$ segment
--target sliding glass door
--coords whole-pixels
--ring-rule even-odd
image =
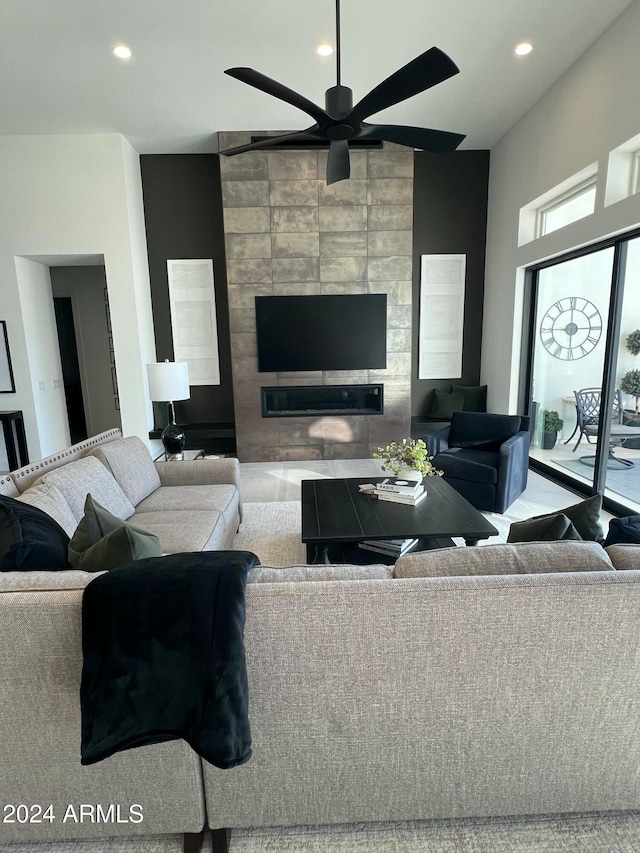
[[[531,450],[532,467],[553,473],[560,481],[571,482],[586,493],[601,492],[613,502],[640,513],[640,313],[640,236],[611,239],[605,244],[532,268],[528,273],[529,292],[528,355],[523,378],[524,396],[534,423]]]

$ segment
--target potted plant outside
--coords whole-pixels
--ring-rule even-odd
[[[557,434],[564,427],[564,422],[559,416],[557,411],[544,409],[541,413],[543,422],[543,435],[542,448],[546,450],[554,449],[557,439]]]
[[[385,447],[381,447],[373,454],[373,458],[382,460],[382,471],[392,471],[395,477],[400,477],[410,480],[421,480],[425,476],[441,476],[443,472],[435,468],[432,463],[433,457],[428,455],[425,442],[421,439],[404,438],[401,442],[392,442]]]
[[[634,369],[629,371],[620,379],[619,386],[620,390],[624,393],[633,396],[635,399],[635,409],[634,414],[637,416],[639,412],[640,394],[640,370]]]

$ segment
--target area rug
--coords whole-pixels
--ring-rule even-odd
[[[633,468],[627,468],[619,470],[607,468],[606,483],[607,488],[618,494],[640,504],[640,457],[637,457]],[[551,460],[555,464],[590,480],[593,478],[593,468],[582,463],[577,459],[565,459]]]
[[[323,826],[276,827],[251,830],[234,830],[231,836],[230,853],[636,853],[640,848],[640,812],[623,812],[497,818],[393,822]],[[47,842],[40,844],[0,844],[0,853],[182,853],[181,836],[152,836],[143,838],[126,838],[98,841]],[[211,853],[210,841],[207,836],[201,853]]]
[[[263,565],[279,567],[306,563],[306,547],[301,540],[301,504],[297,500],[286,502],[259,502],[245,503],[243,509],[243,520],[233,545],[236,550],[249,550],[256,554]],[[486,540],[481,540],[480,545],[495,544],[506,541],[509,528],[509,519],[495,513],[482,513],[498,529],[499,535]],[[457,545],[464,545],[463,539],[453,539]]]

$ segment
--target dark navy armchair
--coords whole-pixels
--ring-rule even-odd
[[[530,437],[530,417],[488,413],[454,412],[450,425],[425,436],[429,454],[434,456],[434,466],[443,471],[445,480],[469,501],[476,509],[503,513],[525,489],[527,484]]]

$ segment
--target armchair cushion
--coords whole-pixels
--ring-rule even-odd
[[[484,450],[497,451],[503,442],[517,434],[522,429],[520,416],[465,412],[455,412],[452,417],[449,443],[449,447],[471,447]]]
[[[451,418],[454,412],[463,410],[465,399],[465,395],[462,391],[449,393],[436,389],[435,388],[434,393],[432,406],[429,412],[429,418],[439,418],[443,420],[447,420]]]
[[[476,482],[493,484],[497,483],[499,453],[465,448],[455,447],[437,457],[437,467],[444,471],[445,477],[460,479]]]

